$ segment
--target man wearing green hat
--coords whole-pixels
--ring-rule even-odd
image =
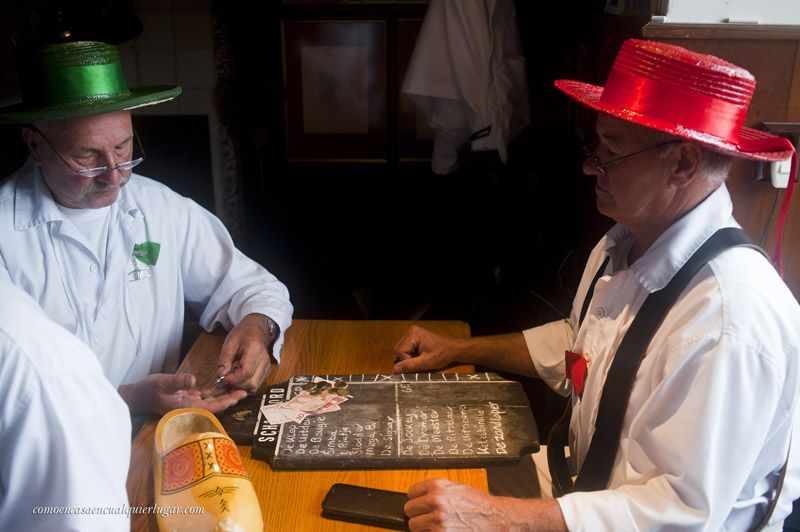
[[[284,333],[291,323],[292,308],[286,287],[270,273],[237,250],[222,223],[205,209],[154,181],[131,172],[145,157],[142,143],[132,127],[130,109],[168,101],[179,95],[181,87],[165,86],[128,89],[116,47],[96,42],[54,44],[38,52],[23,76],[22,103],[0,109],[0,123],[19,123],[31,155],[23,166],[0,186],[0,278],[6,278],[29,293],[53,320],[71,330],[96,353],[106,376],[135,413],[163,413],[174,408],[197,406],[220,412],[257,388],[269,373],[272,355],[278,361]],[[200,324],[208,331],[221,324],[229,331],[219,358],[218,376],[225,378],[212,393],[200,393],[194,375],[174,374],[179,361],[185,301],[200,318]]]

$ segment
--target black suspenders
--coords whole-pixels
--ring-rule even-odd
[[[615,354],[603,388],[595,425],[595,430],[585,459],[573,487],[563,450],[567,443],[572,401],[569,401],[565,414],[551,432],[548,443],[548,460],[553,482],[554,497],[574,491],[590,491],[606,489],[619,445],[623,420],[635,375],[652,337],[660,325],[664,317],[695,274],[711,259],[728,248],[741,245],[753,245],[743,230],[736,228],[723,228],[714,233],[676,274],[664,288],[649,295],[638,312]],[[597,281],[603,275],[609,260],[608,256],[595,276],[584,300],[579,323],[583,321]]]

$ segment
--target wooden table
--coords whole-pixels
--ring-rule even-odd
[[[259,498],[266,530],[274,531],[339,530],[377,530],[373,528],[325,519],[320,516],[322,499],[332,484],[340,482],[406,492],[415,482],[434,477],[443,477],[487,491],[487,477],[484,469],[288,471],[272,470],[266,462],[250,458],[250,446],[238,446],[244,463]],[[350,321],[296,320],[288,331],[280,365],[272,371],[265,385],[287,381],[294,374],[311,374],[388,373],[392,372],[394,357],[392,347],[413,322],[403,321]],[[150,506],[154,502],[152,465],[153,439],[157,419],[152,419],[142,427],[132,442],[131,462],[127,486],[130,506]],[[224,337],[220,334],[202,333],[190,351],[178,371],[195,373],[202,383],[211,381]],[[459,337],[469,337],[469,328],[466,323],[453,321],[428,321],[423,324],[432,331]],[[157,531],[154,515],[131,515],[132,531]],[[459,366],[447,370],[451,372],[471,372],[472,366]]]

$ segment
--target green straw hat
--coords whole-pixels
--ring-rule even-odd
[[[118,51],[115,46],[93,41],[82,41],[49,45],[38,52],[22,74],[22,103],[0,108],[0,124],[25,123],[66,119],[131,109],[160,103],[171,100],[181,93],[180,86],[157,86],[128,89]]]

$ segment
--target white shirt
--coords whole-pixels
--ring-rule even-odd
[[[77,513],[83,508],[97,512],[127,509],[126,484],[130,455],[131,424],[127,407],[103,374],[97,359],[85,345],[61,327],[51,322],[28,295],[5,281],[0,281],[0,530],[9,531],[128,531],[130,524],[127,513]],[[43,513],[42,507],[69,507],[75,514]]]
[[[761,521],[772,498],[780,470],[786,459],[792,428],[798,417],[800,337],[800,307],[768,261],[754,249],[740,247],[728,250],[710,261],[692,280],[655,333],[636,376],[623,424],[620,445],[607,490],[572,494],[557,499],[570,531],[627,530],[747,530]],[[564,394],[570,390],[564,375],[564,349],[582,353],[589,359],[588,375],[582,398],[574,398],[571,425],[571,450],[580,468],[590,444],[605,377],[622,338],[648,294],[664,287],[703,242],[720,227],[736,226],[729,195],[724,185],[666,231],[630,268],[625,259],[633,241],[630,233],[618,224],[599,242],[588,260],[569,321],[550,323],[524,332],[537,373],[556,390]],[[800,495],[800,477],[797,460],[800,437],[795,434],[791,460],[779,504],[770,522],[778,522],[790,513],[792,501]],[[606,255],[611,255],[610,269],[599,279],[581,329],[576,326],[587,288]]]
[[[65,218],[69,220],[83,235],[90,246],[90,248],[95,254],[95,258],[104,271],[110,222],[111,206],[94,209],[78,208],[69,208],[56,203],[56,206]]]
[[[236,249],[226,229],[218,219],[196,203],[147,178],[134,173],[111,208],[105,270],[82,232],[61,213],[31,159],[0,187],[0,275],[25,290],[43,307],[49,317],[79,337],[96,353],[108,379],[116,386],[139,381],[150,373],[173,373],[178,366],[184,317],[184,300],[199,317],[199,324],[210,332],[218,323],[228,330],[249,313],[260,313],[274,319],[282,332],[273,351],[278,361],[284,333],[291,323],[292,308],[286,287],[270,273]],[[150,257],[133,256],[158,246],[158,254],[150,253]]]

